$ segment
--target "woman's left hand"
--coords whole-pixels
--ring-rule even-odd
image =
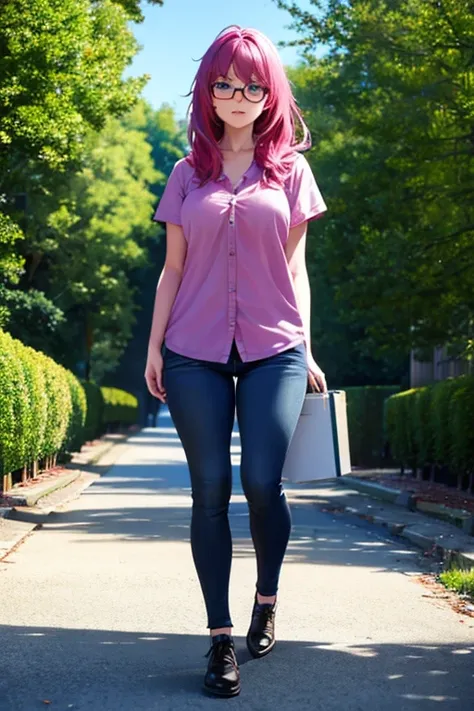
[[[307,354],[308,376],[308,382],[310,386],[313,391],[318,391],[324,393],[328,392],[326,383],[325,374],[317,364],[313,358],[312,354]]]

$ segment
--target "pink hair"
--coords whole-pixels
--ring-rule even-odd
[[[220,176],[222,168],[222,157],[218,144],[224,133],[224,124],[216,115],[213,107],[210,85],[221,75],[226,76],[232,63],[236,74],[242,82],[250,83],[253,73],[258,82],[269,89],[264,110],[254,123],[255,159],[258,165],[264,169],[264,183],[282,185],[298,151],[306,150],[311,147],[311,136],[294,98],[280,58],[274,45],[265,35],[254,29],[243,29],[237,26],[231,26],[220,33],[204,55],[194,80],[192,90],[192,99],[189,109],[188,139],[192,150],[188,159],[201,183],[216,179]],[[301,142],[297,141],[295,130],[296,120],[300,123],[304,136]]]

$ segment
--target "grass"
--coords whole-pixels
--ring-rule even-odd
[[[455,568],[441,572],[439,576],[441,581],[446,587],[459,593],[471,596],[474,600],[474,568],[468,570]]]

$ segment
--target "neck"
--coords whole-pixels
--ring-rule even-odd
[[[241,128],[232,127],[225,123],[224,135],[220,142],[221,149],[231,151],[237,153],[244,150],[253,150],[254,146],[253,131],[253,123]]]

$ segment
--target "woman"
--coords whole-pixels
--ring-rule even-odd
[[[318,218],[327,209],[305,157],[297,152],[309,148],[311,139],[291,92],[291,88],[274,45],[259,31],[232,26],[222,32],[204,55],[194,82],[188,133],[192,153],[175,164],[153,219],[166,223],[167,245],[166,262],[157,287],[145,376],[150,392],[168,406],[187,458],[192,488],[191,548],[206,607],[211,640],[204,688],[215,695],[232,696],[240,692],[240,676],[234,649],[228,594],[232,549],[228,512],[232,481],[230,445],[236,407],[241,441],[241,481],[249,507],[250,529],[255,549],[258,575],[247,644],[254,658],[269,654],[275,643],[274,626],[278,580],[291,529],[290,513],[281,482],[283,464],[309,386],[327,392],[324,374],[312,357],[310,335],[310,292],[305,260],[307,221]],[[304,140],[298,143],[294,134],[297,121],[303,130]]]

